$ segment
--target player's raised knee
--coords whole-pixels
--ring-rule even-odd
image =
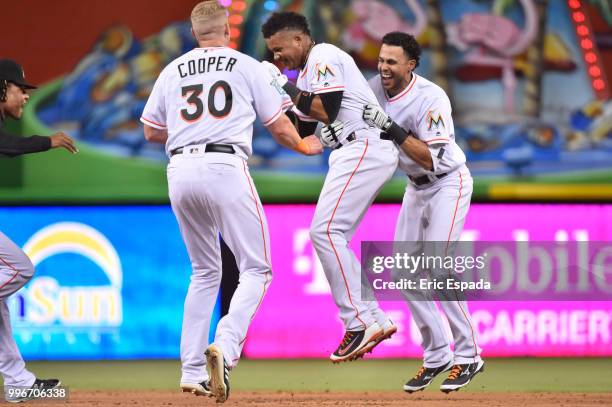
[[[18,259],[14,266],[19,272],[19,277],[26,282],[30,280],[33,276],[35,272],[35,268],[33,264],[26,254],[22,253],[18,258]]]

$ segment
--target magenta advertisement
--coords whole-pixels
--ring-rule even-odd
[[[314,210],[314,205],[271,205],[265,207],[270,230],[274,281],[250,329],[248,340],[244,348],[245,355],[251,358],[325,358],[334,350],[344,333],[324,274],[310,241],[309,228]],[[471,301],[470,308],[484,357],[511,356],[612,356],[612,301]],[[461,240],[480,241],[538,241],[561,242],[604,242],[612,240],[612,205],[476,204],[471,207]],[[421,357],[420,335],[411,318],[407,305],[401,301],[389,301],[380,303],[400,329],[391,340],[383,342],[370,357]],[[374,205],[366,215],[351,244],[359,257],[361,241],[392,241],[397,216],[399,212],[399,205]],[[604,275],[603,279],[612,280],[610,276]],[[604,267],[604,274],[610,274],[608,269]]]

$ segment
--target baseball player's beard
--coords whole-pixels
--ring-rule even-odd
[[[282,67],[287,69],[290,70],[296,69],[298,68],[297,64],[293,64],[291,60],[286,58],[281,60]]]

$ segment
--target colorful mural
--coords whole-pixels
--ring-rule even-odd
[[[417,73],[434,81],[447,90],[453,104],[456,138],[468,157],[468,164],[476,179],[475,198],[480,199],[532,199],[525,184],[554,188],[551,195],[572,199],[576,192],[572,187],[590,185],[601,194],[588,193],[589,198],[611,198],[612,192],[598,187],[612,181],[612,103],[601,54],[609,51],[612,32],[609,9],[603,1],[485,0],[343,0],[331,2],[305,1],[240,2],[244,7],[233,9],[233,23],[240,40],[233,45],[258,59],[270,58],[259,30],[262,22],[274,10],[294,10],[302,12],[309,18],[316,40],[333,43],[351,53],[368,78],[376,73],[377,56],[382,36],[393,29],[416,35],[424,51]],[[166,160],[162,147],[145,143],[138,119],[154,80],[168,62],[194,46],[188,21],[171,23],[155,34],[144,38],[136,38],[127,26],[113,25],[101,34],[99,40],[37,110],[36,117],[49,128],[66,129],[81,142],[112,156],[144,159],[162,167]],[[261,125],[255,125],[254,154],[250,165],[261,178],[271,174],[322,180],[327,168],[327,154],[318,159],[304,158],[277,145]],[[600,12],[604,28],[589,32],[587,6]],[[320,182],[311,189],[309,201],[317,198]],[[397,187],[391,195],[399,199],[402,187]]]

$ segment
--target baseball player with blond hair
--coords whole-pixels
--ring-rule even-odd
[[[162,72],[156,82],[142,115],[146,140],[163,143],[170,158],[167,170],[170,200],[189,254],[193,270],[185,303],[181,341],[182,375],[180,385],[184,392],[214,396],[218,402],[223,402],[229,397],[229,370],[238,363],[249,325],[262,301],[271,281],[270,244],[265,215],[246,162],[252,153],[252,136],[253,122],[257,116],[281,145],[306,155],[320,154],[323,148],[316,136],[301,138],[283,111],[282,90],[272,86],[266,70],[254,59],[228,47],[230,37],[227,10],[216,0],[198,3],[191,13],[192,31],[199,46],[171,62]],[[240,273],[238,286],[232,298],[228,314],[220,320],[213,344],[207,345],[212,314],[221,281],[221,265],[219,232],[235,256]]]
[[[333,150],[329,158],[329,169],[317,204],[310,231],[312,243],[322,264],[345,329],[345,333],[338,347],[329,357],[334,363],[353,360],[372,350],[376,345],[396,332],[396,327],[379,307],[377,301],[362,301],[360,261],[349,247],[349,243],[363,217],[383,186],[392,176],[397,166],[398,150],[392,141],[362,119],[362,105],[368,103],[376,104],[376,98],[352,58],[345,52],[331,44],[314,44],[305,16],[291,12],[273,13],[261,28],[268,49],[273,53],[276,62],[290,69],[301,69],[295,86],[274,65],[264,61],[271,75],[293,100],[299,131],[304,134],[312,133],[318,121],[327,124],[334,123],[344,128],[344,137],[335,139],[330,145]]]
[[[455,243],[459,240],[469,208],[473,182],[467,166],[465,154],[455,142],[454,129],[449,98],[441,88],[413,71],[418,66],[421,49],[412,35],[394,31],[383,37],[378,62],[379,74],[369,81],[380,105],[371,104],[364,106],[364,119],[389,134],[401,148],[399,168],[409,176],[396,229],[395,241],[431,243],[445,242],[442,256],[451,255]],[[484,367],[476,337],[476,331],[471,319],[466,302],[457,300],[439,301],[448,320],[454,340],[454,355],[450,347],[440,314],[434,301],[409,301],[410,311],[423,338],[424,358],[423,367],[404,386],[404,390],[409,393],[425,389],[436,376],[450,369],[449,375],[439,388],[444,392],[456,391],[467,385]],[[416,252],[422,251],[423,245]]]

